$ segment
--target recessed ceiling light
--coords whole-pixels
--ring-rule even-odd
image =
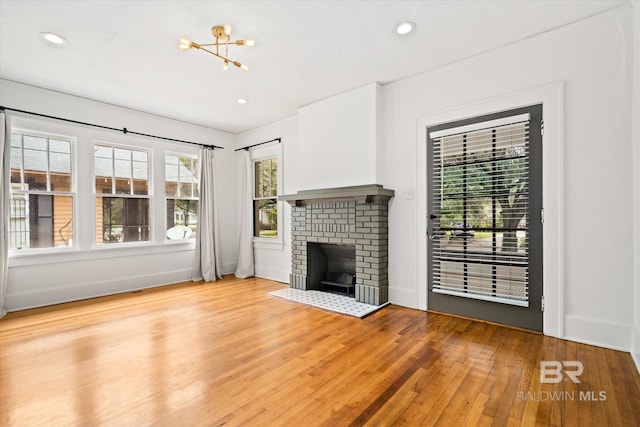
[[[248,99],[244,98],[239,98],[238,100],[237,98],[237,103],[240,104],[246,104],[248,103]]]
[[[61,45],[66,44],[67,40],[61,36],[57,34],[48,32],[44,32],[40,33],[41,37],[50,43],[58,45]]]
[[[412,22],[407,21],[399,23],[396,27],[396,33],[400,35],[404,35],[408,34],[414,30],[415,26],[416,25]]]

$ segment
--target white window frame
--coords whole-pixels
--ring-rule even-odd
[[[250,208],[253,214],[253,202],[255,199],[255,163],[264,160],[275,158],[277,163],[277,195],[281,195],[283,187],[282,144],[273,144],[262,147],[257,147],[250,149],[252,185],[252,202]],[[283,226],[284,202],[278,200],[276,203],[278,213],[277,230],[277,238],[267,237],[261,237],[253,236],[254,248],[261,249],[276,249],[281,250],[284,246]],[[252,226],[252,234],[256,233]]]
[[[165,243],[172,244],[183,242],[193,242],[195,238],[195,232],[190,238],[186,239],[171,240],[167,236],[166,232],[168,231],[166,222],[167,212],[167,200],[197,200],[199,205],[200,201],[200,197],[185,197],[181,196],[177,197],[171,197],[166,195],[166,169],[165,165],[167,156],[185,157],[197,160],[196,184],[198,190],[198,194],[200,194],[200,176],[201,160],[199,154],[173,151],[165,151],[163,157],[163,171],[162,169],[163,177],[163,195],[164,201],[163,205],[164,211],[164,239]],[[198,218],[197,226],[200,227],[200,218]],[[178,190],[180,187],[180,182],[178,182]]]
[[[155,209],[153,193],[154,184],[153,181],[153,150],[149,148],[133,145],[114,143],[102,140],[94,140],[91,151],[92,173],[92,188],[94,199],[94,206],[98,207],[96,201],[98,196],[102,196],[116,198],[125,198],[148,199],[148,217],[149,239],[142,241],[138,241],[110,243],[98,242],[96,238],[98,223],[97,218],[98,212],[96,211],[93,216],[94,232],[93,243],[95,248],[101,249],[112,248],[120,248],[134,246],[146,246],[154,244],[154,211]],[[104,193],[97,193],[96,188],[95,151],[96,146],[133,151],[145,152],[147,155],[148,194],[144,195],[134,194]],[[115,168],[113,172],[115,178]]]
[[[70,188],[69,192],[44,190],[17,190],[15,191],[10,188],[10,199],[12,194],[32,194],[49,195],[53,196],[57,195],[68,196],[72,198],[72,244],[67,246],[39,248],[9,249],[9,255],[13,257],[21,255],[55,253],[77,250],[78,217],[77,212],[78,201],[77,190],[76,146],[77,142],[77,138],[72,136],[43,131],[36,131],[21,127],[15,127],[11,129],[11,134],[17,134],[39,138],[43,138],[70,142],[70,171],[71,177]],[[21,160],[21,175],[23,175],[24,165],[24,153]],[[47,159],[49,159],[49,154],[47,150]],[[49,177],[46,182],[49,186]]]

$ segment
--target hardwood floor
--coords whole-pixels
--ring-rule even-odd
[[[261,279],[237,280],[231,276],[211,284],[189,283],[8,314],[0,323],[0,426],[77,425],[143,425],[360,426],[425,426],[524,425],[629,426],[640,425],[640,378],[629,354],[561,340],[514,329],[390,305],[361,320],[281,300],[265,294],[285,285]],[[580,360],[585,366],[577,384],[569,379],[556,384],[540,384],[540,361]]]

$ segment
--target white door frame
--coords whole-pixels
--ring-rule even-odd
[[[427,127],[456,120],[489,114],[534,104],[542,103],[544,127],[543,144],[543,204],[544,208],[543,241],[543,294],[545,298],[545,306],[543,318],[543,334],[558,337],[564,337],[564,219],[563,193],[564,189],[563,168],[563,84],[560,82],[507,96],[471,104],[464,105],[416,119],[416,137],[417,171],[416,195],[418,246],[417,285],[418,308],[424,310],[428,308],[427,236],[428,216],[427,185]]]

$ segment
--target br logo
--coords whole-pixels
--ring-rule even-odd
[[[582,362],[578,361],[540,361],[540,383],[558,383],[562,382],[565,376],[575,383],[581,383],[581,381],[577,378],[583,373],[584,369]]]

